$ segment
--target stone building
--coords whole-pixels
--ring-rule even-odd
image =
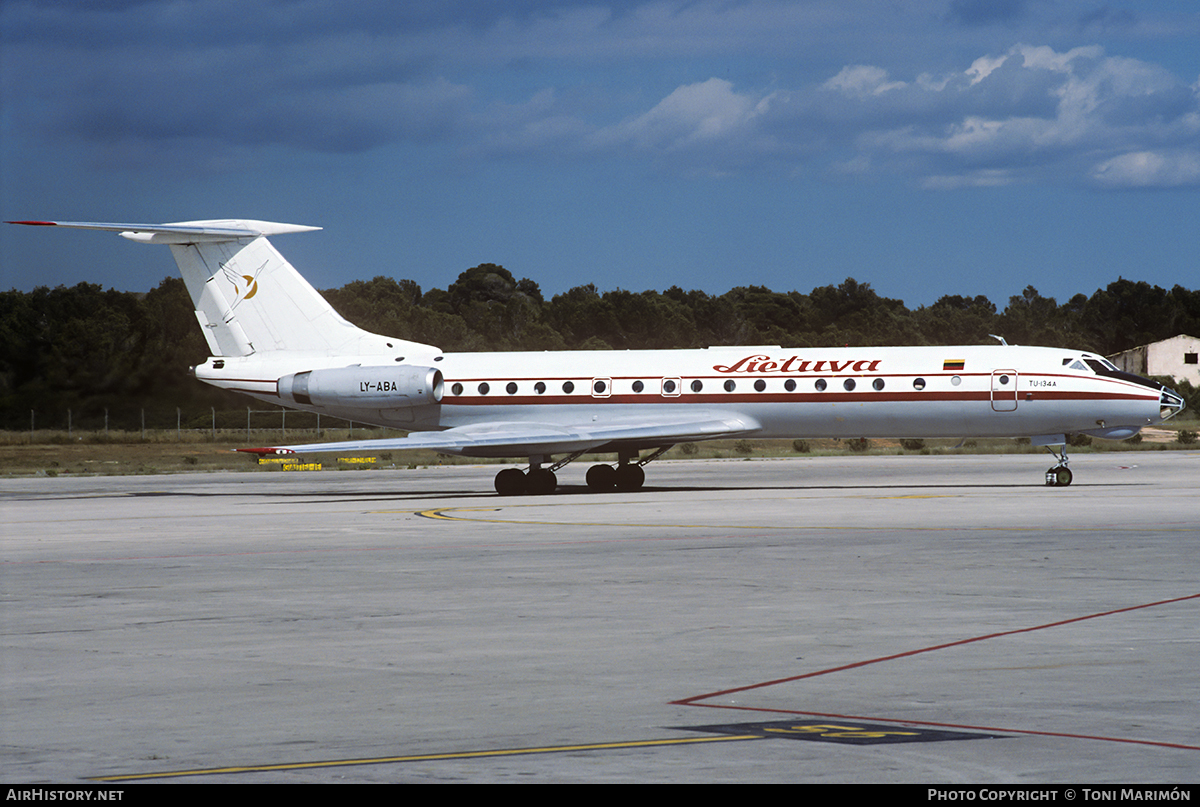
[[[1200,387],[1200,337],[1181,334],[1168,339],[1141,346],[1110,356],[1109,358],[1119,369],[1143,376],[1171,376],[1178,380],[1188,380],[1193,386]]]

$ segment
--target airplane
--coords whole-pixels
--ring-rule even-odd
[[[169,245],[181,272],[212,356],[189,371],[199,381],[285,407],[411,432],[407,437],[242,449],[259,455],[421,449],[477,458],[528,458],[528,470],[506,467],[494,477],[500,495],[550,494],[558,487],[556,471],[585,454],[616,454],[616,464],[593,464],[584,477],[591,490],[636,490],[645,484],[644,466],[679,443],[726,438],[866,438],[1013,437],[1046,447],[1057,461],[1045,474],[1047,486],[1066,487],[1073,481],[1065,448],[1068,434],[1122,440],[1178,414],[1186,405],[1181,395],[1154,381],[1121,371],[1101,355],[1067,349],[998,345],[934,347],[795,348],[748,346],[672,350],[445,353],[434,346],[368,332],[343,319],[271,244],[267,237],[321,228],[261,221],[228,219],[157,224],[26,221],[8,223],[111,231],[138,243]]]

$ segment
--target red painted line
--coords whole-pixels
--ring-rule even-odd
[[[855,715],[837,715],[827,712],[816,712],[755,706],[736,706],[729,704],[705,704],[699,702],[725,695],[797,681],[893,660],[986,640],[1057,627],[1076,622],[1164,605],[1186,602],[1190,599],[1200,599],[1200,592],[1182,597],[1174,597],[1110,610],[1024,628],[1018,628],[959,640],[880,657],[803,674],[705,694],[669,702],[674,706],[696,706],[705,709],[724,709],[747,712],[765,712],[777,715],[796,715],[881,723],[904,723],[950,729],[964,729],[991,733],[1035,735],[1049,737],[1066,737],[1073,740],[1095,740],[1105,742],[1119,742],[1137,746],[1152,746],[1162,748],[1179,748],[1185,751],[1200,751],[1200,747],[1178,742],[1167,742],[1160,740],[1137,740],[1130,737],[1115,737],[1033,729],[1011,729],[986,725],[973,725],[961,723],[943,723],[886,717]]]
[[[673,702],[678,705],[778,714],[791,714],[812,717],[894,724],[901,724],[994,733],[1020,734],[1102,741],[1200,751],[1200,746],[1160,741],[1038,730],[1005,728],[1001,727],[914,720],[889,717],[850,715],[761,707]]]
[[[1111,610],[1029,627],[993,633],[852,663],[794,676],[699,695],[670,702],[671,705],[678,705],[760,712],[806,715],[833,718],[868,720],[879,722],[898,722],[952,728],[1105,741],[1200,751],[1200,746],[1169,742],[1025,729],[1019,729],[907,720],[885,717],[854,716],[772,708],[700,703],[711,698],[773,686],[964,645],[991,639],[1032,632],[1098,618],[1159,606],[1200,599],[1200,593]]]
[[[913,656],[991,639],[1031,632],[1131,611],[1200,598],[1200,593],[1112,610],[1029,627],[993,633],[852,663],[822,670],[704,694],[670,702],[675,705],[689,705],[702,700],[786,683]]]

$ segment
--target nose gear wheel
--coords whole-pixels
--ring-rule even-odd
[[[1051,446],[1046,446],[1047,450],[1058,459],[1057,464],[1046,471],[1045,478],[1045,485],[1055,487],[1065,487],[1071,484],[1074,475],[1067,466],[1069,461],[1066,452],[1066,446],[1064,443],[1061,453],[1055,452]]]

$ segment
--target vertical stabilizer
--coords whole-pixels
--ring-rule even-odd
[[[378,335],[363,330],[344,320],[268,241],[266,236],[316,230],[321,228],[250,220],[208,220],[156,225],[34,221],[11,223],[111,231],[136,242],[170,246],[192,300],[198,319],[213,356],[232,357],[277,351],[297,351],[320,354],[353,356],[404,351],[409,355],[441,352],[435,347]]]
[[[343,319],[263,236],[253,238],[188,244],[171,244],[171,249],[194,304],[197,316],[214,356],[241,356],[264,351],[292,350],[351,354],[358,351],[358,343],[366,333]]]

